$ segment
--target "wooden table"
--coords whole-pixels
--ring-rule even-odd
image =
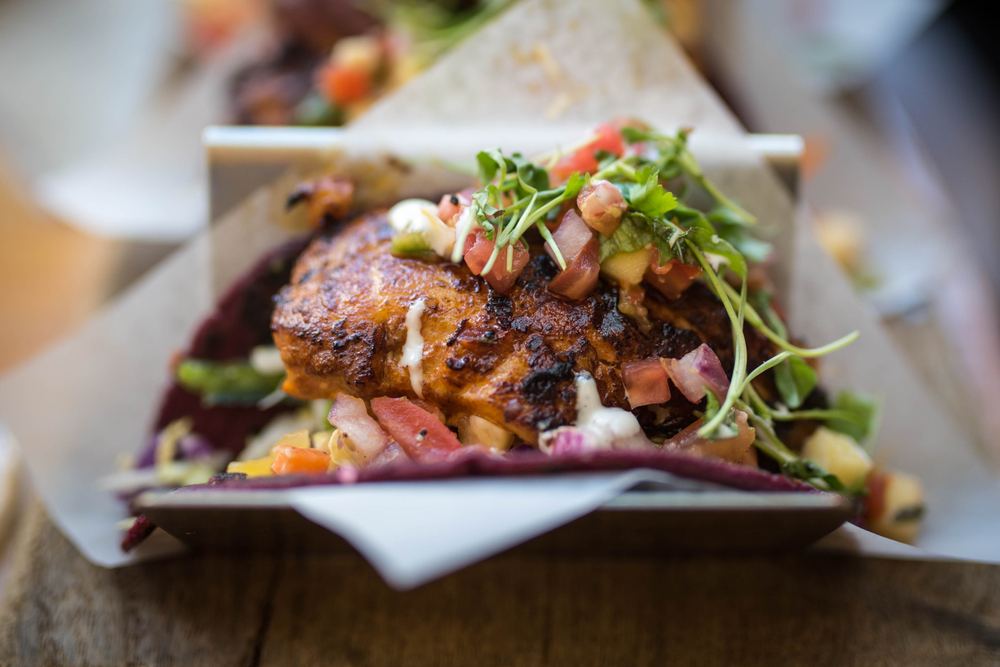
[[[406,594],[390,590],[364,561],[354,556],[207,555],[108,571],[87,564],[36,505],[18,535],[6,606],[0,614],[0,664],[5,665],[426,665],[763,665],[1000,665],[1000,567],[973,564],[908,562],[805,555],[755,558],[639,559],[498,557]]]
[[[35,503],[21,520],[4,580],[5,598],[0,609],[0,665],[401,665],[769,665],[1000,665],[1000,567],[957,563],[925,563],[810,556],[655,559],[498,557],[409,593],[394,593],[360,558],[347,556],[205,555],[109,571],[87,564]],[[0,327],[0,368],[22,359],[81,321],[129,275],[134,250],[75,232],[41,215],[5,184],[0,168],[0,308],[7,326]],[[140,257],[162,251],[140,248]]]

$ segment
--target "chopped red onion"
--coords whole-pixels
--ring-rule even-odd
[[[749,426],[747,413],[735,409],[734,414],[738,432],[735,437],[726,439],[708,440],[698,435],[698,431],[704,423],[700,419],[690,425],[671,439],[664,443],[664,448],[681,452],[701,455],[757,467],[756,451],[753,445],[755,438],[755,429]]]
[[[596,238],[592,238],[570,263],[566,270],[557,275],[548,285],[549,290],[573,300],[580,300],[589,295],[597,285],[600,271],[600,265],[598,260],[599,246]]]
[[[607,237],[613,233],[620,223],[623,213],[628,206],[623,196],[616,186],[605,180],[595,180],[588,186],[582,189],[578,195],[577,202],[584,222],[594,230]]]
[[[207,439],[200,435],[192,433],[184,436],[178,442],[179,458],[184,460],[207,457],[215,453],[216,449]]]
[[[598,444],[595,435],[589,430],[572,426],[566,426],[541,434],[541,445],[552,455],[563,455],[584,454],[598,449]]]
[[[661,359],[662,364],[670,378],[685,397],[693,403],[700,402],[705,396],[705,388],[709,389],[721,402],[729,390],[729,381],[716,354],[708,345],[704,343],[695,350],[687,354],[679,360],[675,359]]]
[[[594,240],[594,234],[575,210],[570,209],[564,215],[558,227],[552,234],[553,239],[568,267],[587,245],[590,241]],[[546,251],[556,264],[560,265],[554,251],[547,241],[545,247]]]
[[[388,435],[368,413],[365,403],[362,399],[349,396],[345,394],[338,394],[328,415],[328,420],[341,434],[349,440],[366,459],[371,459],[384,449],[389,441]]]

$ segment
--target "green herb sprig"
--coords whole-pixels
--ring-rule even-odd
[[[800,419],[816,419],[861,441],[876,430],[878,415],[871,402],[858,395],[842,394],[830,410],[800,409],[817,384],[816,374],[804,360],[829,354],[853,342],[859,335],[856,331],[819,348],[805,348],[789,343],[785,325],[770,306],[770,294],[748,289],[748,261],[765,261],[772,247],[750,234],[758,219],[723,193],[706,176],[687,147],[687,130],[670,135],[628,126],[621,133],[631,148],[623,157],[598,152],[599,168],[593,175],[573,174],[564,185],[552,188],[547,169],[517,153],[505,157],[500,150],[483,151],[477,155],[478,176],[483,187],[472,196],[471,212],[459,226],[453,261],[461,261],[466,236],[478,225],[496,245],[483,272],[488,272],[506,249],[507,267],[511,266],[513,247],[529,229],[537,229],[552,250],[560,269],[566,269],[566,261],[545,224],[563,203],[576,197],[582,188],[599,179],[608,180],[620,190],[629,206],[620,224],[609,237],[598,234],[600,260],[652,246],[657,249],[661,266],[672,260],[701,267],[707,285],[723,305],[732,327],[734,362],[729,389],[721,401],[710,395],[698,435],[712,440],[735,437],[734,409],[745,412],[756,433],[755,447],[776,461],[786,474],[828,491],[849,492],[835,476],[795,454],[777,437],[775,423]],[[754,327],[781,351],[755,369],[749,371],[745,324]],[[688,182],[698,187],[711,198],[714,206],[707,214],[688,205],[664,184],[679,179],[677,192],[686,192]],[[753,384],[766,371],[772,371],[782,403],[773,409],[758,394]],[[726,272],[738,276],[738,288],[725,279]],[[547,168],[556,165],[560,153],[548,157]]]

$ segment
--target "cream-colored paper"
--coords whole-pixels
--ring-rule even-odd
[[[117,453],[133,451],[145,440],[160,393],[165,386],[169,355],[184,344],[198,320],[210,308],[210,245],[242,248],[225,262],[233,274],[246,267],[272,239],[253,230],[278,223],[273,217],[283,192],[259,192],[212,230],[189,244],[72,337],[0,381],[0,416],[20,442],[37,488],[57,524],[91,560],[108,566],[130,561],[118,554],[114,522],[124,514],[121,504],[95,486],[96,479],[114,469]],[[663,72],[650,72],[631,109],[628,96],[603,93],[563,108],[561,117],[593,123],[628,108],[666,128],[689,122],[705,134],[737,132],[735,123],[664,36],[656,34],[636,2],[613,3],[525,0],[488,28],[482,39],[459,48],[429,73],[378,106],[363,124],[376,131],[378,123],[404,124],[427,119],[495,122],[515,113],[521,121],[544,120],[556,98],[508,62],[513,46],[529,50],[533,40],[545,40],[550,55],[563,69],[623,76],[632,66],[628,36],[641,46],[632,56],[654,53]],[[800,233],[790,300],[794,326],[818,344],[858,326],[863,332],[862,343],[829,359],[831,385],[856,387],[883,394],[887,401],[881,441],[889,450],[891,464],[924,476],[930,508],[923,545],[938,554],[1000,561],[1000,490],[965,440],[931,399],[836,269],[816,249],[810,237]],[[790,220],[791,204],[771,174],[759,166],[715,174],[724,188],[767,221]],[[853,530],[841,543],[856,551],[901,556],[901,551]],[[513,111],[493,98],[469,95],[470,91],[494,89],[517,92]],[[528,59],[519,66],[553,72],[543,52],[538,63]],[[594,48],[606,36],[619,49]],[[518,17],[536,19],[529,27],[514,20]]]
[[[36,488],[54,521],[90,561],[106,566],[116,566],[177,551],[177,543],[163,538],[126,557],[118,549],[121,533],[115,524],[126,516],[124,504],[98,486],[97,480],[116,470],[119,455],[136,452],[150,436],[149,429],[168,380],[170,359],[176,350],[183,349],[200,319],[211,311],[213,274],[234,277],[247,270],[261,255],[289,234],[282,224],[282,205],[290,183],[284,181],[259,191],[202,235],[181,249],[82,328],[78,333],[0,380],[0,417],[20,444]],[[477,553],[488,554],[481,543],[514,545],[543,529],[570,520],[596,506],[611,487],[617,494],[626,488],[615,477],[597,491],[583,484],[574,498],[564,485],[552,486],[552,502],[537,504],[553,514],[549,518],[539,508],[536,521],[527,526],[511,516],[511,527],[495,521],[492,525],[503,540],[483,532]],[[766,194],[754,165],[733,157],[750,155],[741,147],[720,152],[717,142],[706,141],[706,151],[700,152],[706,170],[724,186],[776,220],[790,221],[792,210],[786,199]],[[375,132],[366,141],[361,133],[355,136],[350,163],[360,177],[378,173],[364,167],[384,158],[385,146]],[[424,172],[428,189],[440,185],[441,172],[430,159],[414,164],[408,178],[393,182],[404,189],[421,187],[417,176]],[[468,557],[455,551],[469,542],[436,544],[434,552],[441,562],[468,563]],[[516,489],[521,482],[496,480],[489,485],[498,506],[504,505],[505,487]],[[295,491],[295,501],[309,508],[308,497],[325,493],[319,489]],[[417,147],[398,135],[399,153],[416,157]],[[374,515],[362,523],[375,531],[392,526]],[[341,523],[336,516],[323,523],[318,513],[309,515],[334,531]],[[486,145],[493,135],[486,129],[473,145]],[[444,572],[425,558],[425,572]],[[448,131],[440,131],[440,142],[447,141]],[[370,145],[368,158],[361,146]]]
[[[402,122],[407,126],[441,124],[529,124],[596,123],[621,115],[643,118],[661,127],[697,126],[718,134],[740,134],[739,123],[700,76],[639,0],[523,0],[513,6],[396,93],[379,101],[351,126],[360,129],[387,128]]]

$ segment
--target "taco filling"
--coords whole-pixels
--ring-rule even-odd
[[[352,183],[335,175],[300,185],[288,205],[303,208],[316,229],[307,246],[290,247],[264,263],[224,300],[175,369],[175,383],[162,408],[156,435],[141,462],[156,469],[160,486],[208,481],[239,484],[256,477],[339,482],[378,477],[380,470],[413,470],[475,456],[502,472],[504,461],[530,456],[618,467],[629,461],[686,461],[784,476],[809,486],[858,498],[872,526],[891,536],[913,538],[922,509],[919,482],[875,467],[870,451],[878,416],[875,402],[861,394],[842,392],[831,401],[817,383],[818,360],[855,340],[856,332],[818,348],[806,348],[788,334],[764,270],[772,247],[755,236],[756,219],[707,179],[687,148],[687,132],[664,135],[636,121],[602,125],[574,147],[531,158],[490,149],[477,155],[478,186],[431,201],[410,199],[389,208],[350,215]]]

